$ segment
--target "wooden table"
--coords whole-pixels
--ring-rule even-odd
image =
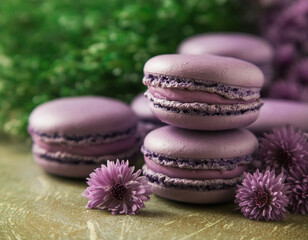
[[[129,239],[216,239],[308,239],[308,216],[290,214],[285,222],[257,222],[244,218],[240,212],[234,211],[235,205],[231,203],[227,204],[205,205],[192,205],[179,203],[163,199],[153,195],[139,215],[135,216],[124,216],[120,215],[114,216],[105,211],[85,209],[87,199],[80,195],[87,186],[84,181],[56,177],[45,173],[33,162],[29,143],[13,142],[6,140],[0,140],[0,239]]]

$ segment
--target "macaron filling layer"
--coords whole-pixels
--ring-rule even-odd
[[[211,104],[231,104],[244,103],[242,104],[249,103],[255,101],[254,99],[247,101],[239,99],[228,99],[222,96],[215,93],[210,93],[202,91],[194,91],[178,89],[161,88],[155,87],[150,87],[152,86],[148,87],[148,92],[150,92],[155,98],[167,100],[184,102],[191,103],[195,102]]]
[[[155,153],[147,149],[143,146],[141,150],[145,157],[149,159],[162,166],[168,167],[172,167],[188,169],[208,169],[225,170],[229,170],[234,169],[240,165],[249,164],[253,161],[252,155],[249,155],[231,158],[204,159],[187,159],[172,157],[168,157],[161,154]]]
[[[108,143],[113,142],[127,138],[136,134],[137,129],[137,125],[135,125],[123,131],[115,131],[110,133],[104,134],[98,134],[76,135],[67,135],[56,133],[51,134],[49,133],[44,133],[36,130],[32,127],[30,126],[28,127],[28,131],[32,137],[35,136],[40,138],[40,141],[48,143],[62,143],[68,145],[76,145],[74,146],[93,144]]]
[[[148,98],[152,107],[162,109],[166,111],[191,115],[210,116],[224,116],[237,115],[241,115],[259,110],[263,104],[261,100],[257,100],[251,103],[240,104],[210,104],[194,102],[195,103],[185,103],[177,101],[172,101],[161,99],[155,98],[151,93],[147,92],[145,94]]]
[[[170,177],[176,178],[197,179],[201,180],[216,179],[228,179],[241,176],[245,170],[246,171],[248,169],[248,165],[240,165],[237,167],[233,169],[229,170],[207,169],[206,170],[202,169],[189,169],[173,167],[166,167],[158,164],[151,160],[146,157],[144,157],[145,162],[148,168],[155,172],[159,172],[160,173],[166,175]]]
[[[65,152],[73,154],[84,155],[89,155],[90,152],[92,157],[92,155],[103,155],[116,153],[120,152],[125,151],[129,149],[138,143],[138,138],[136,137],[130,137],[115,142],[95,144],[82,145],[78,146],[72,145],[68,145],[61,143],[48,143],[44,142],[41,138],[36,135],[33,135],[32,138],[33,142],[41,148],[47,150],[45,151],[54,152]]]
[[[260,98],[260,93],[261,87],[246,87],[232,86],[224,84],[217,82],[208,81],[195,79],[185,78],[173,76],[161,75],[155,75],[151,73],[145,73],[143,80],[143,84],[149,86],[153,87],[179,89],[184,89],[194,91],[203,91],[211,93],[215,93],[220,95],[228,99],[239,99],[247,101]]]
[[[99,164],[104,163],[108,160],[125,159],[133,156],[137,154],[139,151],[137,147],[121,152],[117,154],[107,155],[92,156],[88,156],[72,154],[65,152],[53,152],[45,151],[47,150],[41,148],[35,144],[33,144],[32,149],[33,154],[38,157],[48,161],[61,163],[68,164],[74,164],[72,165],[83,164],[87,165],[94,164]]]
[[[180,189],[184,189],[198,191],[207,191],[225,189],[232,188],[241,183],[242,179],[242,176],[230,179],[222,179],[200,180],[187,179],[177,178],[173,178],[163,174],[154,172],[150,169],[149,169],[147,165],[144,165],[142,169],[143,171],[143,175],[147,178],[149,182],[155,184],[168,188]]]

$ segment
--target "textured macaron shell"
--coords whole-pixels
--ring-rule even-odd
[[[135,127],[137,123],[137,117],[128,105],[120,101],[103,97],[70,97],[55,100],[45,103],[37,107],[31,114],[29,120],[29,132],[34,131],[35,133],[44,134],[52,136],[57,135],[72,136],[99,135],[110,134],[116,132],[126,131],[127,129]]]
[[[252,64],[244,61],[232,58],[209,55],[204,55],[202,56],[192,55],[170,54],[168,55],[160,55],[152,58],[147,61],[144,67],[144,74],[163,75],[184,78],[189,78],[201,82],[208,81],[217,82],[233,86],[248,87],[262,87],[264,80],[263,74],[259,68]]]
[[[193,131],[168,126],[164,126],[149,133],[144,140],[144,147],[155,153],[170,157],[196,159],[226,158],[238,157],[253,154],[258,147],[258,141],[254,135],[250,131],[243,129],[215,132]]]
[[[207,54],[211,54],[234,57],[252,62],[258,64],[272,61],[274,55],[274,51],[272,47],[266,40],[256,36],[247,34],[237,33],[215,33],[213,34],[204,34],[193,36],[185,40],[181,43],[179,47],[178,52],[182,54],[194,54],[198,55]]]
[[[85,178],[95,169],[101,166],[101,164],[89,164],[91,165],[84,164],[74,165],[70,164],[66,164],[47,160],[38,156],[34,155],[34,158],[35,162],[47,172],[53,174],[62,176],[66,177],[79,178]]]
[[[264,99],[264,104],[260,111],[260,115],[258,119],[254,123],[247,127],[250,130],[256,134],[260,134],[271,131],[273,127],[274,128],[281,127],[289,124],[301,129],[301,130],[308,133],[308,103],[291,101],[287,100],[269,99]]]
[[[153,111],[158,118],[165,123],[176,127],[195,130],[218,131],[223,130],[234,129],[244,127],[249,125],[253,123],[257,119],[259,115],[259,111],[253,111],[245,114],[237,115],[215,116],[209,116],[195,115],[183,114],[165,110],[161,108],[156,108],[152,106]]]
[[[123,151],[119,151],[112,154],[96,155],[89,151],[88,155],[82,154],[77,154],[61,151],[60,147],[57,151],[51,151],[38,145],[34,143],[32,147],[32,150],[35,162],[47,172],[53,174],[61,176],[79,178],[84,178],[88,176],[94,169],[101,166],[101,164],[106,164],[107,160],[115,161],[117,159],[122,159],[129,160],[130,164],[134,164],[136,160],[139,155],[139,146],[137,145]]]
[[[217,203],[233,201],[234,200],[235,192],[236,188],[225,189],[221,190],[214,190],[205,192],[189,190],[185,189],[177,189],[167,188],[156,184],[150,183],[152,187],[152,191],[154,194],[164,198],[181,202],[193,203],[198,204],[202,204]]]
[[[96,168],[100,167],[102,163],[106,164],[107,160],[101,163],[92,163],[84,162],[80,161],[78,164],[74,164],[67,162],[51,161],[45,158],[40,156],[41,155],[34,154],[34,158],[35,162],[47,172],[53,174],[65,177],[78,178],[84,178],[88,177],[90,173],[94,171]],[[133,154],[135,155],[128,156],[124,159],[129,159],[130,164],[133,165],[135,162],[138,156],[137,154]],[[117,160],[115,159],[109,159],[112,160]]]

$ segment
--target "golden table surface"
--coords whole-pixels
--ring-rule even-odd
[[[308,216],[290,214],[284,222],[257,222],[244,218],[240,212],[234,211],[235,205],[231,203],[210,205],[196,205],[184,204],[163,199],[152,195],[150,201],[146,202],[146,207],[136,216],[121,215],[113,216],[106,211],[84,209],[88,200],[80,195],[86,187],[85,181],[55,177],[45,173],[33,162],[30,144],[0,140],[0,239],[141,239],[229,239],[308,239]]]

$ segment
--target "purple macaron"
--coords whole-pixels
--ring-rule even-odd
[[[150,101],[150,107],[157,118],[166,123],[177,127],[198,130],[222,130],[238,128],[249,125],[257,119],[262,103],[260,99],[260,91],[264,81],[264,76],[260,69],[253,64],[240,60],[228,57],[223,57],[211,55],[198,56],[194,55],[188,55],[172,54],[170,55],[161,55],[154,57],[147,61],[144,67],[144,74],[143,83],[149,88],[145,94]]]
[[[96,168],[108,160],[125,159],[129,159],[132,163],[138,155],[139,149],[138,150],[139,140],[136,133],[137,125],[137,117],[128,105],[120,101],[109,98],[99,97],[72,97],[68,98],[57,99],[43,104],[34,109],[29,118],[29,124],[28,129],[33,141],[33,145],[32,149],[36,163],[49,173],[55,174],[61,176],[81,178],[86,177]]]
[[[262,70],[267,80],[270,80],[272,75],[272,64],[274,56],[274,51],[272,46],[264,39],[260,37],[248,34],[240,33],[210,33],[208,34],[202,34],[190,37],[182,42],[178,48],[178,52],[182,54],[191,54],[198,55],[211,54],[223,56],[227,56],[236,58],[244,60],[255,64]]]
[[[194,203],[214,203],[230,201],[234,199],[235,186],[241,182],[243,172],[247,170],[252,161],[252,154],[258,149],[258,142],[255,136],[247,130],[242,129],[214,132],[196,131],[177,128],[170,126],[166,126],[161,128],[154,130],[146,136],[142,150],[146,164],[143,167],[143,173],[147,178],[152,186],[153,193],[164,198],[185,202]]]
[[[138,130],[143,138],[147,135],[146,134],[155,129],[163,126],[164,125],[153,113],[150,107],[150,105],[148,99],[143,95],[145,94],[138,94],[133,100],[131,104],[132,109],[138,117],[139,118],[138,129]]]
[[[282,127],[289,124],[296,127],[300,129],[304,132],[308,133],[308,103],[292,101],[287,100],[269,99],[264,99],[264,105],[261,110],[259,118],[255,122],[249,126],[247,128],[256,134],[256,135],[261,136],[265,133],[270,132],[274,128]]]

